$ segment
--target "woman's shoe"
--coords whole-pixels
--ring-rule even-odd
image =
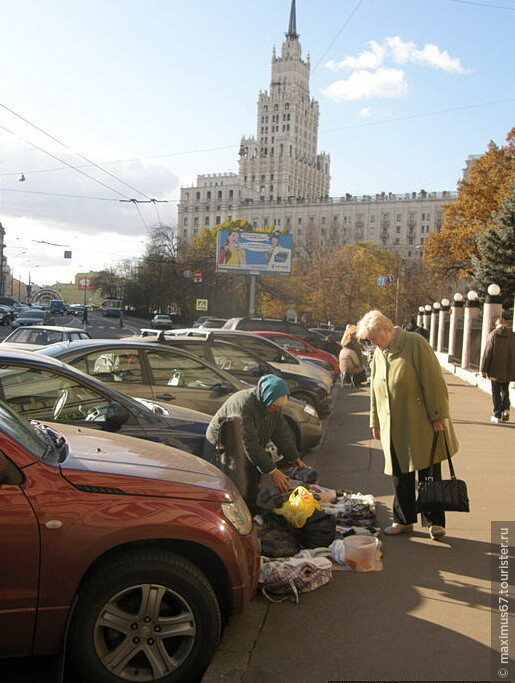
[[[429,527],[429,534],[431,539],[434,540],[438,540],[446,535],[446,531],[444,527],[437,525],[433,525]]]
[[[407,524],[407,525],[399,523],[394,523],[383,530],[386,535],[395,535],[405,533],[411,533],[413,530],[413,524]]]

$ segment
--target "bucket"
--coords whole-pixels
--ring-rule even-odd
[[[360,568],[366,570],[371,570],[377,560],[376,553],[379,546],[379,542],[377,538],[358,534],[350,536],[344,539],[345,549],[345,561],[351,569]]]

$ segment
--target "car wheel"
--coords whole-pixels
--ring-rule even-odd
[[[221,626],[220,610],[214,591],[204,575],[190,562],[167,551],[134,552],[107,564],[86,581],[80,589],[70,628],[68,651],[76,676],[82,676],[84,681],[99,683],[115,683],[131,681],[143,681],[165,683],[189,681],[200,675],[210,661],[219,642]]]

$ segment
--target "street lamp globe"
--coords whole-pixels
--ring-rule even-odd
[[[433,304],[433,308],[434,310],[438,310],[442,307],[441,306],[440,302],[436,301]]]
[[[491,296],[497,296],[500,294],[501,290],[498,284],[493,283],[489,285],[487,289],[487,293]]]
[[[423,307],[422,305],[418,307],[418,309],[419,313],[423,313],[425,309],[424,310],[424,305]]]
[[[453,295],[453,300],[456,302],[462,302],[464,298],[462,293],[458,292]]]
[[[432,308],[433,307],[429,304],[426,304],[425,307],[424,306],[426,312],[431,312]]]
[[[478,299],[478,293],[474,290],[470,290],[467,294],[467,299],[470,301],[477,301]]]
[[[450,304],[450,300],[446,298],[443,298],[441,301],[441,305],[444,307],[448,307]]]

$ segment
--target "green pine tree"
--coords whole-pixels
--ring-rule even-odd
[[[505,304],[511,307],[515,294],[515,181],[510,186],[507,194],[500,204],[499,209],[495,217],[495,227],[488,230],[479,236],[477,242],[479,257],[472,257],[473,276],[477,287],[482,291],[486,291],[489,284],[495,283],[500,286],[502,299]]]

